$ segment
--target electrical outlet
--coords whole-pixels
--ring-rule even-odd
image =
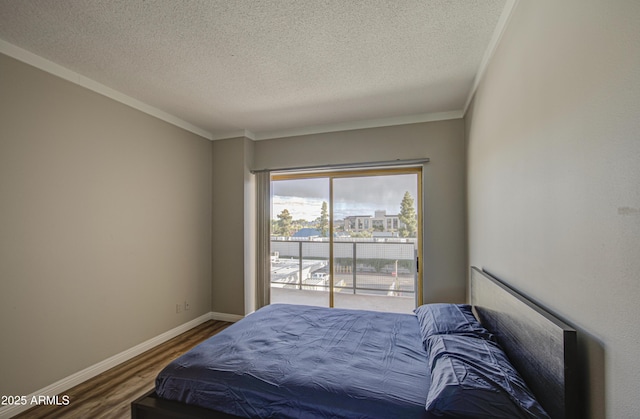
[[[176,304],[176,313],[180,313],[182,310],[182,306],[180,304]]]
[[[185,299],[184,306],[184,310],[186,311],[190,310],[190,306],[186,300]]]

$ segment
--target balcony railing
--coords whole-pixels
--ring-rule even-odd
[[[417,286],[416,256],[417,252],[414,241],[396,242],[376,242],[369,241],[334,241],[334,275],[333,284],[334,292],[344,294],[415,298]],[[280,240],[271,240],[272,261],[271,265],[271,287],[276,288],[321,291],[329,291],[329,245],[328,241]]]

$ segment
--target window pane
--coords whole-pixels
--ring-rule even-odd
[[[272,181],[271,270],[271,303],[289,303],[324,306],[329,306],[329,277],[328,273],[329,255],[328,223],[329,179],[325,178]]]
[[[417,240],[417,218],[415,200],[417,193],[417,174],[406,174],[333,179],[335,248],[334,275],[334,306],[338,307],[403,312],[411,312],[415,307],[417,280],[416,264]]]

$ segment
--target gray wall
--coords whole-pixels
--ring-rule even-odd
[[[211,199],[212,181],[211,142],[112,100],[0,54],[0,395],[26,395],[211,311]],[[176,314],[175,304],[187,300],[192,310]]]
[[[434,122],[302,136],[259,141],[255,143],[254,168],[259,169],[273,169],[285,167],[365,162],[429,157],[431,161],[425,165],[423,190],[424,200],[424,253],[423,257],[424,281],[423,296],[425,302],[448,301],[461,302],[465,299],[466,263],[466,218],[464,120]]]
[[[252,178],[249,171],[253,154],[253,142],[244,137],[213,141],[213,222],[212,284],[211,299],[213,312],[237,315],[244,315],[254,309],[245,305],[245,281],[253,278],[252,272],[253,266],[252,239],[253,225],[255,221],[255,212],[252,212],[254,191],[251,186]],[[253,289],[247,288],[248,296],[253,295]]]
[[[466,117],[468,146],[469,264],[483,267],[526,292],[568,320],[579,330],[584,404],[584,418],[640,418],[640,327],[640,279],[640,53],[640,1],[544,0],[520,2]]]

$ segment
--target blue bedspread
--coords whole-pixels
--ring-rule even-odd
[[[167,366],[156,379],[156,392],[162,398],[180,401],[244,417],[277,418],[421,418],[425,417],[425,404],[430,380],[426,353],[421,340],[419,323],[414,315],[382,313],[357,310],[331,309],[297,305],[275,304],[263,308],[202,343]]]

